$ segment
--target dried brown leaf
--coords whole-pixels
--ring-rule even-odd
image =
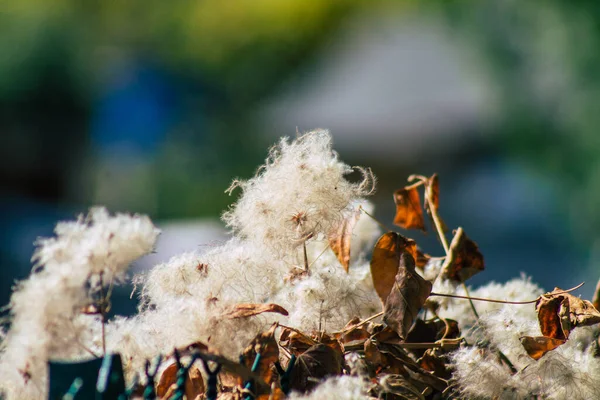
[[[313,339],[332,348],[336,353],[343,354],[344,352],[344,347],[342,343],[338,339],[327,334],[322,332],[321,333],[315,332],[313,335]]]
[[[436,376],[447,380],[451,378],[451,373],[447,367],[446,362],[444,358],[444,354],[442,349],[436,348],[430,348],[425,351],[423,355],[418,361],[419,364],[424,370],[432,372]]]
[[[591,302],[572,295],[559,288],[555,288],[554,291],[541,295],[536,304],[536,309],[542,334],[546,337],[562,340],[567,340],[572,329],[578,326],[583,326],[594,325],[600,322],[600,312],[595,308]]]
[[[244,365],[251,369],[258,354],[262,355],[261,356],[258,368],[255,372],[263,378],[266,383],[270,385],[273,381],[272,364],[279,360],[279,348],[275,339],[274,338],[274,333],[278,325],[274,324],[268,331],[261,333],[254,338],[248,347],[243,352]]]
[[[416,267],[422,270],[423,270],[431,258],[432,257],[428,254],[424,253],[419,249],[417,248],[416,256],[415,261]]]
[[[238,362],[235,362],[223,356],[218,354],[213,351],[207,352],[201,350],[196,352],[196,355],[201,359],[208,362],[212,362],[221,365],[222,368],[219,374],[219,379],[224,386],[235,386],[240,384],[245,381],[253,380],[259,392],[269,392],[270,387],[258,373],[252,372],[250,368],[245,365]],[[228,380],[227,384],[224,384],[224,379]]]
[[[308,350],[312,346],[317,343],[311,337],[292,330],[288,328],[282,328],[282,332],[280,336],[279,341],[280,346],[285,348],[293,354],[298,356]]]
[[[320,383],[319,381],[328,376],[337,375],[342,374],[343,364],[343,354],[324,344],[316,344],[298,357],[290,378],[290,388],[297,391],[304,392],[310,391]]]
[[[171,363],[161,374],[159,381],[156,387],[156,393],[159,398],[165,396],[171,386],[175,384],[177,379],[177,372],[179,368],[176,362]]]
[[[286,396],[284,392],[278,387],[272,387],[271,393],[267,394],[260,395],[256,397],[256,400],[282,400],[286,399]]]
[[[416,318],[418,313],[430,294],[432,289],[432,283],[422,278],[415,270],[415,262],[413,256],[407,252],[403,252],[400,257],[400,265],[391,291],[385,302],[384,309],[384,322],[397,332],[401,338],[406,338],[411,326]]]
[[[162,373],[156,388],[156,393],[158,398],[170,398],[176,387],[178,367],[177,363],[173,362]],[[204,381],[200,371],[196,366],[193,366],[188,370],[184,385],[185,394],[188,399],[196,399],[198,395],[203,395],[205,391]]]
[[[565,343],[566,340],[543,336],[537,337],[525,336],[520,338],[521,343],[527,352],[529,356],[536,360],[540,359],[543,355],[552,350]]]
[[[421,319],[417,319],[406,337],[406,343],[433,343],[442,339],[454,339],[460,337],[460,330],[456,321],[449,319],[437,319],[425,321]],[[409,351],[417,357],[421,357],[425,354],[425,349],[410,349]]]
[[[395,282],[395,278],[400,264],[400,255],[407,251],[412,257],[416,258],[416,245],[414,241],[399,234],[394,232],[389,232],[382,235],[375,244],[370,265],[372,277],[375,289],[379,297],[384,304]]]
[[[479,250],[477,244],[467,237],[462,228],[458,228],[451,243],[449,253],[442,267],[441,274],[441,278],[461,282],[465,281],[474,275],[484,270],[484,261],[483,256]]]
[[[196,366],[192,366],[188,371],[187,376],[185,382],[185,395],[187,399],[195,399],[204,395],[205,391],[205,387],[204,382],[202,375],[200,371]]]
[[[224,313],[223,317],[228,319],[243,318],[252,316],[267,312],[278,313],[287,316],[289,312],[282,307],[276,304],[272,303],[262,304],[246,303],[242,303],[234,306],[226,312]]]
[[[372,334],[371,339],[375,339],[377,342],[388,343],[399,343],[403,341],[398,335],[397,332],[390,328],[389,326],[381,324],[377,324],[379,325],[374,326]]]
[[[394,193],[394,201],[396,205],[396,214],[394,220],[394,224],[403,228],[404,229],[416,229],[425,230],[424,220],[421,205],[419,192],[416,187],[409,186],[404,188],[396,190]]]
[[[329,234],[329,243],[330,247],[338,259],[345,271],[348,272],[349,270],[350,261],[351,241],[353,229],[360,216],[360,209],[343,220],[339,227]]]
[[[406,353],[407,352],[397,345],[386,343],[378,343],[377,345],[380,352],[385,355],[395,358],[403,363],[410,378],[433,388],[441,392],[445,390],[448,384],[446,380],[436,376],[425,370]]]
[[[378,347],[378,342],[375,340],[366,340],[363,347],[366,363],[373,376],[383,373],[390,374],[406,374],[406,371],[403,365],[403,363],[395,358],[381,352]]]
[[[340,334],[336,334],[336,338],[343,344],[360,340],[366,340],[371,334],[368,330],[366,326],[362,322],[359,317],[355,317],[349,321]]]

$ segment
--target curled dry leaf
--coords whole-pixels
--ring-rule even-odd
[[[434,375],[447,380],[451,379],[451,373],[447,367],[443,349],[437,348],[431,348],[426,350],[422,356],[418,361],[419,365],[425,370],[434,373]]]
[[[315,340],[308,336],[292,330],[288,328],[282,328],[282,332],[280,336],[279,341],[280,346],[285,348],[293,354],[297,356],[303,353],[307,350],[312,346],[316,344]]]
[[[243,318],[252,316],[267,312],[278,313],[287,316],[289,312],[282,307],[276,304],[271,303],[265,304],[244,303],[242,304],[238,304],[234,306],[223,315],[224,318],[232,319],[239,318]]]
[[[406,338],[409,331],[419,311],[431,293],[432,287],[432,283],[424,279],[415,271],[415,262],[413,256],[407,252],[403,252],[400,257],[400,265],[391,291],[385,302],[384,309],[384,322],[397,332],[401,338]]]
[[[395,282],[395,277],[398,271],[400,263],[401,254],[407,252],[415,259],[417,255],[416,248],[416,243],[412,240],[394,232],[389,232],[382,235],[375,244],[370,265],[372,277],[375,289],[379,297],[384,304]]]
[[[278,325],[275,323],[268,331],[261,333],[254,338],[248,347],[243,352],[244,365],[251,369],[258,354],[260,354],[260,359],[258,368],[255,372],[261,376],[267,384],[271,384],[273,380],[273,374],[271,368],[272,364],[279,360],[279,348],[274,338],[274,333]]]
[[[343,353],[337,351],[333,348],[324,344],[316,344],[298,357],[290,378],[290,388],[297,391],[306,392],[315,388],[323,378],[334,375],[341,375],[343,367]]]
[[[195,399],[202,398],[205,392],[205,388],[204,381],[202,375],[200,371],[196,366],[192,366],[188,371],[187,376],[185,383],[185,395],[187,399]]]
[[[554,291],[545,294],[541,296],[536,303],[536,309],[542,334],[546,337],[563,340],[567,339],[572,329],[578,326],[586,326],[600,323],[600,314],[590,301],[580,299],[580,298],[564,292],[559,288],[555,288]]]
[[[379,350],[377,341],[369,339],[364,342],[363,348],[366,362],[374,374],[386,373],[387,374],[399,374],[406,375],[407,373],[401,361],[387,354],[384,354]]]
[[[396,214],[394,220],[394,224],[403,228],[404,229],[416,229],[425,230],[424,220],[421,205],[419,192],[416,187],[410,186],[396,190],[394,193],[394,201],[396,205]]]
[[[159,398],[162,398],[166,394],[170,387],[176,383],[177,377],[177,373],[178,369],[177,363],[174,362],[168,366],[162,373],[160,377],[159,381],[156,387],[156,393]]]
[[[343,220],[339,227],[330,233],[328,238],[330,247],[346,272],[349,272],[351,241],[353,229],[357,222],[360,216],[360,210],[356,210]]]
[[[477,244],[467,237],[462,228],[458,228],[451,243],[448,255],[442,267],[441,274],[441,278],[461,282],[465,281],[474,275],[484,270],[484,262],[482,253],[479,250]]]
[[[421,319],[417,319],[406,337],[406,343],[433,343],[443,339],[456,339],[461,335],[457,321],[449,319],[441,319],[437,318],[432,320],[424,321]],[[417,348],[408,350],[417,357],[422,357],[425,352],[425,348]]]
[[[427,264],[431,258],[431,256],[430,255],[423,252],[418,248],[417,248],[415,260],[417,268],[424,269]]]
[[[416,381],[431,387],[441,392],[445,390],[448,384],[446,380],[436,376],[425,370],[406,353],[407,352],[397,345],[385,343],[378,343],[377,346],[379,350],[382,354],[387,355],[396,359],[402,363],[406,370],[412,381]]]
[[[318,342],[332,348],[335,352],[340,354],[344,354],[344,347],[342,343],[336,338],[322,332],[320,333],[313,334],[313,338],[318,339]]]
[[[176,387],[178,367],[176,362],[172,362],[162,373],[156,388],[156,393],[158,398],[170,398]],[[199,396],[203,395],[205,391],[204,381],[201,372],[196,366],[192,366],[187,372],[184,387],[185,394],[187,399],[195,399]]]
[[[364,323],[363,324],[359,317],[354,317],[349,321],[341,332],[335,335],[335,336],[340,342],[344,344],[360,340],[365,340],[371,335]]]
[[[540,359],[544,355],[548,352],[558,347],[566,342],[566,340],[542,336],[538,337],[525,336],[520,338],[521,343],[527,352],[529,356],[536,360]]]
[[[245,381],[253,380],[259,392],[268,392],[270,388],[261,376],[257,373],[253,372],[247,366],[237,362],[235,362],[223,356],[211,352],[197,351],[196,353],[199,358],[205,361],[215,363],[221,365],[222,369],[219,375],[219,379],[223,385],[224,378],[228,381],[228,384],[224,384],[224,386],[235,386],[240,384]]]

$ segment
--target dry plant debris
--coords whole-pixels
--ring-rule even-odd
[[[372,191],[373,175],[363,168],[364,181],[355,185],[342,178],[352,170],[337,160],[327,133],[313,132],[275,148],[255,179],[233,183],[245,192],[225,217],[237,236],[205,257],[187,254],[156,267],[144,281],[142,310],[136,318],[105,322],[104,309],[108,306],[112,281],[123,277],[125,265],[151,249],[158,232],[146,218],[123,216],[111,217],[103,210],[57,229],[58,238],[43,243],[36,256],[45,269],[33,274],[11,300],[15,319],[0,351],[0,371],[6,378],[0,385],[9,398],[44,398],[36,385],[44,384],[44,364],[31,355],[12,352],[28,327],[54,329],[36,349],[45,364],[53,355],[70,353],[100,356],[103,350],[121,353],[130,387],[124,398],[217,400],[412,399],[593,399],[600,391],[600,362],[598,358],[599,288],[593,303],[559,288],[544,294],[526,280],[481,288],[471,295],[464,282],[484,270],[483,254],[459,226],[449,244],[440,214],[439,177],[411,176],[408,184],[394,193],[396,213],[393,223],[404,229],[426,230],[423,208],[442,246],[439,256],[424,253],[413,239],[387,229],[381,234],[361,198]],[[60,318],[42,313],[39,325],[21,316],[25,296],[36,291],[58,270],[65,286],[47,292],[53,299],[65,292],[71,296]],[[88,329],[102,341],[75,335],[61,341],[57,324],[68,330],[77,327]],[[351,254],[360,254],[360,247],[371,246],[372,256],[363,268],[351,266]],[[84,247],[86,257],[66,252],[66,241],[84,246],[95,241],[105,247]],[[76,262],[89,266],[73,278],[64,265]],[[294,210],[280,209],[272,189],[288,190],[279,197]],[[101,299],[90,305],[88,287],[100,287]],[[148,371],[149,358],[164,355],[153,373]],[[580,377],[564,384],[563,372]],[[81,318],[83,314],[101,315],[100,321]],[[282,187],[290,175],[299,181]],[[365,222],[376,226],[364,235]],[[249,274],[238,279],[241,269]],[[566,354],[578,359],[571,364]]]

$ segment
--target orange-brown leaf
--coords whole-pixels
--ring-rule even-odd
[[[416,187],[410,187],[410,186],[394,191],[394,201],[396,205],[396,214],[394,220],[394,224],[403,228],[404,229],[418,229],[425,230],[424,220],[421,205],[419,192]]]
[[[253,365],[256,357],[260,352],[261,356],[257,371],[256,372],[263,378],[266,383],[270,385],[273,380],[273,376],[271,368],[272,364],[279,360],[279,348],[274,338],[274,334],[277,324],[274,324],[268,331],[261,333],[254,338],[248,347],[243,352],[244,365],[250,369]]]
[[[543,355],[552,350],[565,343],[566,340],[543,336],[537,337],[524,336],[520,338],[520,340],[524,348],[527,352],[529,356],[536,360],[540,359]]]
[[[543,336],[560,340],[566,340],[569,334],[570,330],[564,331],[561,322],[559,314],[563,298],[562,296],[543,295],[536,301],[536,310],[538,314],[538,319],[541,331]]]
[[[379,297],[384,304],[394,284],[396,275],[400,264],[400,255],[407,251],[412,257],[416,257],[416,245],[414,241],[394,232],[389,232],[382,235],[378,240],[374,248],[370,265],[372,277],[375,289]]]
[[[306,335],[299,333],[288,328],[282,328],[282,332],[280,336],[280,346],[284,347],[293,354],[297,356],[303,353],[316,343],[312,338]]]
[[[156,391],[157,397],[162,398],[168,391],[170,387],[176,383],[177,377],[177,372],[179,368],[175,362],[171,363],[162,373],[160,377],[159,381],[156,387]]]
[[[271,303],[265,304],[243,303],[234,306],[222,316],[225,318],[232,319],[239,318],[243,318],[252,316],[267,312],[278,313],[287,316],[289,312],[282,307],[276,304]]]
[[[431,293],[432,287],[432,283],[424,279],[415,271],[415,261],[412,255],[407,252],[402,252],[400,259],[400,265],[391,291],[385,302],[383,319],[385,323],[398,333],[401,338],[405,339],[419,311]]]
[[[423,252],[419,249],[417,247],[416,257],[415,259],[416,267],[422,270],[423,270],[431,258],[432,257],[428,254]]]
[[[554,291],[545,294],[541,296],[536,303],[536,308],[541,331],[544,336],[556,339],[567,340],[572,329],[578,326],[586,326],[600,323],[600,314],[590,301],[584,300],[569,293],[565,293],[559,288],[555,288]]]
[[[185,395],[187,399],[196,399],[204,395],[205,391],[205,387],[204,382],[202,375],[200,371],[196,366],[192,366],[188,371],[184,386],[185,390]]]
[[[458,228],[452,241],[450,247],[450,253],[447,257],[442,267],[441,274],[442,278],[461,282],[465,281],[474,275],[484,270],[484,263],[483,256],[479,250],[477,244],[467,237],[462,228]]]
[[[329,238],[329,245],[341,264],[345,271],[348,272],[350,261],[351,241],[353,229],[360,216],[360,211],[358,212],[354,212],[348,217],[344,219],[338,228],[330,233]]]
[[[258,400],[283,400],[287,397],[283,391],[278,387],[274,387],[276,388],[272,389],[271,393],[267,394],[260,395],[255,399]]]
[[[448,380],[451,378],[451,374],[446,365],[446,363],[443,358],[443,350],[431,348],[426,350],[422,356],[418,361],[420,367],[427,371],[432,372],[436,376]]]

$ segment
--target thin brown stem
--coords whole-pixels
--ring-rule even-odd
[[[426,200],[429,205],[429,210],[441,243],[447,256],[449,255],[450,250],[448,242],[444,232],[442,223],[438,213],[438,211],[432,200],[430,194],[430,192],[427,188],[425,191],[425,196]]]
[[[408,191],[412,190],[413,189],[417,188],[425,184],[426,182],[426,180],[419,180],[419,181],[411,185],[405,187],[404,189]]]
[[[98,355],[88,347],[86,346],[82,343],[78,341],[77,340],[77,344],[83,349],[95,358],[99,358],[100,356]]]
[[[328,243],[327,245],[315,259],[310,263],[309,268],[327,251],[330,247],[330,246]]]
[[[383,315],[385,313],[382,311],[362,321],[357,324],[339,331],[333,332],[333,334],[342,334],[356,328],[361,326]]]

